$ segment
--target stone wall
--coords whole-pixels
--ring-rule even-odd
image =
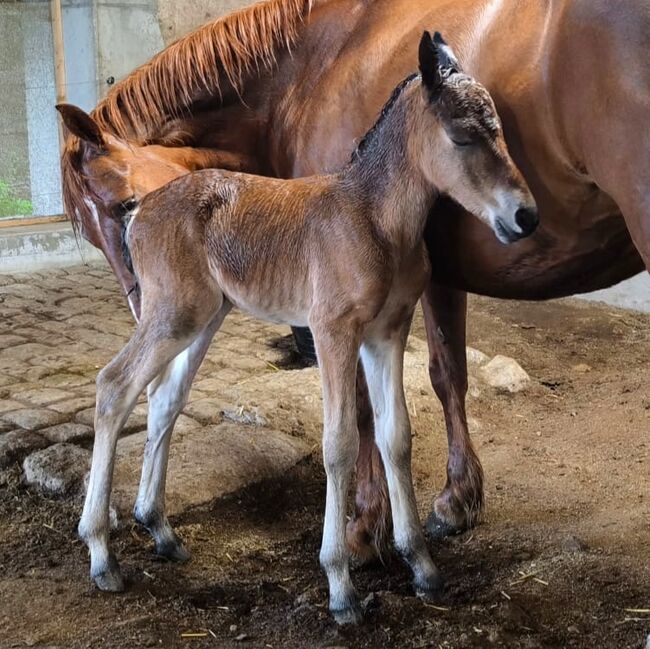
[[[166,45],[206,22],[247,5],[254,4],[249,0],[191,0],[180,3],[174,0],[157,0],[158,10],[158,17],[162,36]]]
[[[97,66],[99,95],[102,96],[108,91],[113,80],[119,80],[135,68],[148,60],[163,48],[203,23],[252,3],[245,0],[187,0],[183,2],[172,0],[130,0],[124,3],[116,3],[112,0],[94,0],[96,9],[98,56]]]

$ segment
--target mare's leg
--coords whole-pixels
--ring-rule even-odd
[[[375,436],[385,467],[393,520],[393,531],[396,548],[413,570],[415,591],[418,596],[433,597],[438,595],[442,587],[442,580],[430,556],[418,516],[411,470],[411,430],[403,386],[403,357],[410,320],[399,329],[391,333],[390,337],[373,338],[362,345],[361,353],[375,418]]]
[[[452,289],[443,288],[430,281],[422,297],[422,303],[430,355],[429,369],[432,386],[443,406],[448,438],[447,482],[444,489],[435,499],[432,511],[426,522],[428,531],[436,538],[458,533],[474,525],[478,519],[483,505],[483,470],[472,445],[468,430],[465,407],[467,387],[466,340],[466,294]]]
[[[390,519],[390,503],[383,464],[379,450],[376,445],[372,411],[363,366],[359,363],[357,371],[357,387],[356,396],[357,420],[360,442],[359,453],[356,466],[356,477],[357,485],[355,499],[355,513],[347,527],[347,542],[352,554],[362,561],[367,562],[382,554],[388,545],[388,539],[391,528]]]
[[[165,513],[165,485],[171,434],[178,416],[186,403],[192,383],[213,338],[231,307],[226,302],[219,313],[191,345],[172,360],[163,371],[148,387],[149,408],[148,415],[148,431],[139,490],[134,510],[135,519],[147,528],[154,540],[157,554],[179,562],[189,559],[189,554],[171,526]]]
[[[203,328],[205,322],[189,331],[186,322],[182,316],[174,320],[173,313],[165,320],[153,309],[158,318],[143,318],[134,335],[121,352],[98,374],[95,421],[95,438],[89,484],[79,528],[79,534],[89,547],[91,558],[91,576],[101,590],[123,590],[123,583],[118,564],[108,545],[109,525],[109,505],[116,446],[119,433],[136,403],[139,395],[173,358],[190,345]],[[182,323],[183,335],[176,337],[175,332],[179,331],[178,323]]]
[[[312,326],[322,380],[324,410],[323,456],[327,480],[327,488],[323,536],[320,554],[320,562],[328,578],[330,597],[330,611],[338,624],[357,623],[362,619],[357,595],[351,581],[349,571],[349,554],[345,539],[346,529],[347,497],[351,474],[357,458],[359,442],[356,424],[355,391],[355,378],[358,354],[358,338],[347,323],[328,326]]]

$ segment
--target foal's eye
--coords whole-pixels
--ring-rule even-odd
[[[451,138],[452,142],[458,147],[468,147],[474,144],[474,141],[470,139],[462,138]]]

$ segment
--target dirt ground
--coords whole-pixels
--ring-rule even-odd
[[[528,392],[512,395],[483,391],[468,401],[474,439],[486,471],[488,509],[483,523],[474,531],[430,546],[448,584],[439,607],[427,606],[412,597],[407,570],[390,556],[385,565],[355,568],[352,577],[366,605],[366,622],[358,628],[338,630],[327,614],[326,582],[317,562],[324,497],[324,478],[318,457],[304,462],[280,480],[259,485],[172,520],[194,555],[190,562],[181,566],[156,560],[149,537],[135,525],[114,532],[113,543],[129,584],[126,594],[101,594],[89,583],[87,553],[74,534],[80,504],[48,500],[20,486],[18,467],[8,487],[0,489],[0,647],[113,648],[161,647],[342,648],[462,648],[469,647],[643,649],[650,627],[650,317],[574,301],[539,304],[471,299],[469,344],[489,354],[505,354],[516,358],[534,379]],[[416,486],[422,516],[428,513],[433,494],[443,485],[446,442],[438,409],[431,394],[431,406],[414,417]],[[421,319],[416,320],[415,334],[423,336]]]

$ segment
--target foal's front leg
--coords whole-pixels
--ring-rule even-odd
[[[191,345],[170,362],[160,375],[148,387],[148,432],[144,455],[140,485],[133,515],[151,534],[155,542],[157,554],[176,561],[183,561],[189,559],[189,553],[171,526],[165,513],[165,484],[171,435],[176,421],[187,400],[193,381],[214,336],[231,307],[227,302],[216,317]]]
[[[404,351],[410,320],[388,337],[374,338],[362,344],[361,354],[375,417],[375,436],[385,468],[393,520],[393,530],[396,549],[402,555],[413,571],[415,592],[420,597],[435,598],[439,595],[443,584],[442,579],[430,556],[418,516],[411,469],[411,430],[403,387],[403,361]]]
[[[323,456],[327,480],[327,488],[323,536],[320,554],[320,562],[328,578],[330,598],[330,611],[338,624],[358,623],[361,619],[361,613],[356,592],[352,584],[349,572],[349,551],[345,540],[348,490],[359,447],[359,438],[356,424],[355,381],[358,352],[358,339],[350,329],[349,323],[328,327],[311,326],[314,337],[322,380],[324,411]]]

